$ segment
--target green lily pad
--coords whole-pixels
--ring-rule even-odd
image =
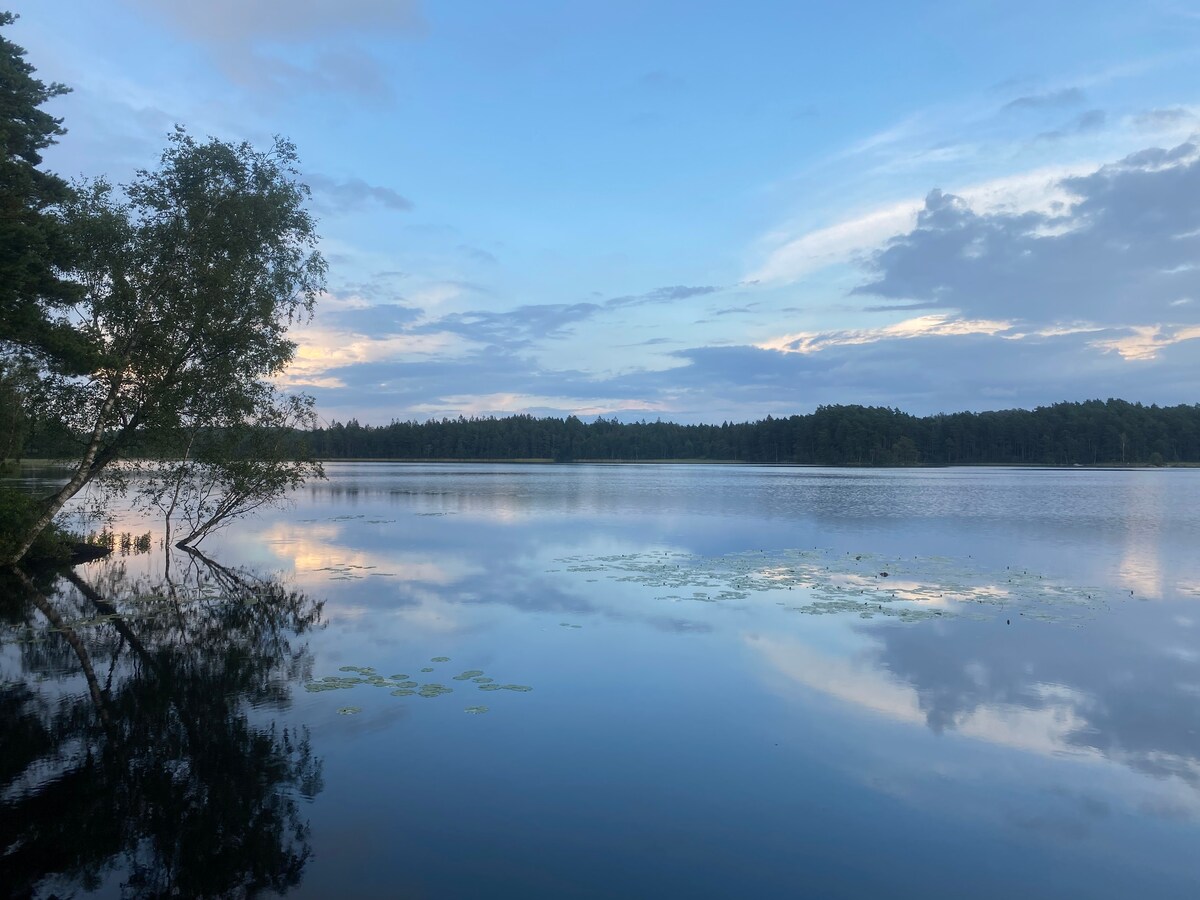
[[[489,710],[488,706],[471,706],[465,708],[464,712],[471,714],[482,714],[488,712]]]
[[[475,677],[483,675],[483,670],[468,670],[456,676],[453,676],[453,680],[464,681],[469,680]]]
[[[474,683],[479,684],[488,684],[493,683],[494,679],[487,677],[478,677],[471,679]]]
[[[533,689],[531,686],[514,684],[501,685],[502,689],[518,692],[529,692]]]
[[[451,661],[449,657],[441,656],[431,658],[431,662],[439,663]]]
[[[406,688],[400,688],[390,692],[392,696],[410,696],[415,695],[416,691]]]

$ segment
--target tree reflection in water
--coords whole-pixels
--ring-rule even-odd
[[[115,561],[41,585],[20,573],[2,588],[0,646],[0,883],[15,896],[43,896],[104,888],[128,896],[239,896],[266,890],[283,891],[299,883],[311,850],[301,803],[321,791],[321,761],[313,757],[307,730],[277,726],[270,712],[288,707],[292,682],[311,676],[311,655],[299,636],[321,624],[321,604],[272,580],[225,568],[196,552],[176,561],[177,575],[160,578],[136,577]]]

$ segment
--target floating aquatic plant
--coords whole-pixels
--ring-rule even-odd
[[[489,707],[485,706],[470,706],[465,708],[464,712],[471,714],[482,714],[489,711]]]
[[[321,680],[310,682],[304,685],[306,691],[313,693],[335,690],[351,689],[360,685],[390,688],[389,695],[398,697],[417,696],[429,699],[453,692],[453,688],[439,683],[420,684],[402,673],[387,677],[377,674],[373,667],[348,665],[340,667],[339,671],[346,674],[324,676]],[[468,669],[452,678],[459,681],[469,681],[482,690],[510,690],[516,692],[527,692],[533,689],[529,686],[513,684],[495,684],[492,678],[484,675],[481,669]],[[337,711],[342,714],[354,714],[343,710],[359,711],[358,707],[346,707]],[[449,661],[449,657],[435,657],[433,661]],[[433,672],[433,667],[424,667],[421,672]]]
[[[883,615],[905,622],[946,616],[973,615],[969,610],[984,605],[1002,607],[1018,603],[1032,608],[1028,617],[1041,621],[1070,622],[1108,604],[1108,594],[1097,589],[1062,584],[1030,571],[987,572],[969,561],[937,557],[894,558],[864,553],[853,554],[814,549],[771,552],[751,551],[707,559],[673,551],[561,559],[569,573],[606,571],[611,580],[673,591],[656,597],[663,601],[716,603],[745,601],[757,594],[792,591],[787,600],[802,599],[807,606],[790,608],[810,614],[851,613],[867,618]],[[561,627],[577,627],[563,621]]]
[[[431,662],[440,663],[446,662],[450,661],[450,658],[445,656],[432,657]]]
[[[339,708],[336,712],[340,715],[354,715],[362,712],[361,707],[351,706]]]

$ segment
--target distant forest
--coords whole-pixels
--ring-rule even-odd
[[[1163,465],[1200,462],[1200,404],[1160,407],[1113,400],[1058,404],[1029,411],[1020,409],[977,413],[965,412],[917,417],[895,409],[852,405],[820,407],[812,414],[717,425],[685,425],[661,421],[626,423],[601,418],[587,424],[577,418],[537,418],[527,415],[400,422],[379,426],[335,422],[307,434],[313,454],[328,459],[628,461],[688,460],[869,466],[992,464],[1065,465]]]

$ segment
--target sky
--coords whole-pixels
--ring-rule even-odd
[[[384,424],[396,420],[521,413],[714,423],[807,413],[825,404],[883,405],[918,414],[1023,407],[1109,396],[1162,405],[1200,402],[1200,2],[770,2],[383,0],[9,0],[20,19],[6,31],[44,78],[73,89],[47,105],[69,131],[44,157],[64,177],[105,175],[118,183],[155,164],[172,128],[265,146],[279,133],[296,142],[330,272],[314,320],[292,330],[298,353],[279,385],[314,395],[323,420]]]

